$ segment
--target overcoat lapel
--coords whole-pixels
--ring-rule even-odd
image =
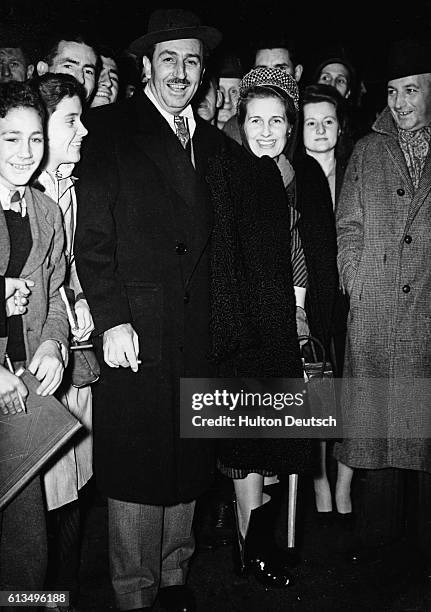
[[[431,149],[430,147],[425,163],[419,184],[418,188],[411,203],[409,214],[409,222],[412,221],[423,204],[429,193],[431,188]]]
[[[395,137],[389,137],[385,145],[389,155],[395,165],[398,172],[402,177],[404,184],[407,188],[408,197],[412,198],[414,194],[414,189],[413,185],[406,163],[404,156],[400,147]]]
[[[134,133],[134,140],[137,147],[156,164],[168,184],[178,195],[198,224],[201,229],[194,237],[194,242],[196,257],[184,263],[185,285],[189,285],[204,251],[207,247],[212,228],[212,214],[210,210],[202,173],[195,169],[180,142],[168,124],[144,93],[135,99],[135,125],[139,128]],[[200,159],[202,153],[198,138],[193,137],[193,143],[195,158]]]
[[[136,97],[135,104],[138,129],[135,134],[135,142],[157,166],[165,177],[170,186],[178,193],[185,204],[191,207],[198,205],[197,180],[196,174],[190,159],[176,136],[168,124],[145,94]]]

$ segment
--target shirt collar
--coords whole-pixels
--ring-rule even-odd
[[[3,210],[10,210],[10,200],[12,195],[15,191],[19,192],[22,199],[21,202],[21,207],[22,211],[21,216],[25,217],[27,209],[26,203],[24,197],[26,187],[17,187],[11,191],[0,182],[0,200]]]
[[[145,93],[149,99],[169,124],[173,132],[176,133],[175,123],[174,116],[161,107],[154,95],[147,85],[144,90]],[[185,117],[188,121],[188,127],[192,139],[196,128],[196,123],[190,103],[179,115]]]

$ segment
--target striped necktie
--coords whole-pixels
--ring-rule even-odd
[[[182,145],[185,150],[190,140],[190,136],[187,123],[184,117],[176,115],[174,117],[175,126],[176,130],[176,134]]]

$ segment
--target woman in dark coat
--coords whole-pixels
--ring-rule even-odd
[[[326,177],[330,190],[333,210],[335,211],[347,161],[345,156],[339,148],[340,139],[343,132],[345,103],[343,98],[337,89],[331,85],[315,84],[305,88],[301,101],[301,114],[304,152],[319,163]],[[348,305],[346,296],[338,289],[335,307],[331,343],[331,354],[336,375],[341,376],[344,354]],[[320,447],[321,469],[314,479],[316,509],[320,516],[327,517],[332,510],[332,500],[326,465],[326,441],[321,441]],[[346,519],[352,513],[350,490],[353,470],[345,464],[338,462],[335,496],[337,511]]]
[[[310,198],[310,182],[322,180],[328,189],[317,163],[311,160],[298,163],[298,179],[284,153],[298,110],[298,89],[294,79],[280,69],[258,68],[248,73],[242,81],[238,118],[244,146],[256,160],[256,171],[267,172],[260,195],[260,210],[256,210],[252,219],[248,210],[243,228],[233,228],[232,240],[240,239],[243,247],[248,244],[250,259],[244,272],[251,290],[238,298],[237,311],[250,314],[238,334],[241,342],[251,342],[239,351],[224,349],[228,359],[221,362],[220,376],[302,377],[296,321],[301,332],[309,333],[303,306],[309,301],[310,324],[314,332],[327,344],[333,304],[329,304],[336,288],[335,231],[331,234],[332,209]],[[219,469],[233,479],[236,497],[236,513],[243,567],[264,562],[264,576],[259,570],[256,577],[267,584],[286,586],[289,580],[285,567],[286,560],[277,548],[272,535],[275,508],[280,486],[275,484],[278,475],[312,471],[312,446],[310,440],[274,439],[222,440],[219,456]],[[253,267],[253,251],[257,248],[266,254],[265,266]],[[308,236],[306,246],[301,244],[301,233]],[[305,300],[309,286],[311,300]],[[328,307],[319,306],[321,298]],[[254,189],[248,183],[242,189]],[[296,207],[295,194],[301,205]],[[232,164],[227,157],[226,168]],[[319,243],[321,250],[312,248]],[[256,352],[256,343],[261,345]]]

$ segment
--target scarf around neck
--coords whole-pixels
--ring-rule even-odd
[[[399,144],[404,156],[411,179],[415,189],[418,188],[420,180],[424,167],[426,158],[428,154],[431,137],[431,126],[427,126],[415,131],[407,131],[397,127]]]

